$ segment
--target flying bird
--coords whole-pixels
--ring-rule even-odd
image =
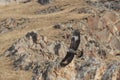
[[[78,49],[80,42],[80,34],[79,30],[74,30],[73,33],[71,40],[71,43],[69,48],[67,52],[67,54],[63,60],[62,60],[60,64],[63,68],[64,67],[70,63],[71,63],[72,59],[73,60],[75,53],[76,55],[76,50]]]

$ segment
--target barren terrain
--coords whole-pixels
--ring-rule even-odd
[[[48,41],[51,41],[60,40],[67,44],[67,41],[70,41],[64,39],[60,36],[58,35],[62,34],[61,30],[57,30],[52,27],[56,24],[62,23],[66,23],[73,20],[74,21],[79,21],[88,17],[92,15],[92,12],[77,12],[76,9],[84,8],[88,8],[88,7],[96,11],[97,13],[97,9],[92,6],[90,6],[87,4],[86,4],[84,0],[55,0],[55,1],[51,3],[46,5],[42,5],[35,1],[32,1],[27,3],[13,4],[2,6],[0,6],[0,22],[7,19],[11,18],[16,20],[16,25],[17,23],[19,24],[23,26],[23,27],[14,28],[9,31],[1,33],[0,34],[0,80],[32,80],[33,73],[32,72],[32,71],[19,70],[15,70],[14,66],[13,65],[13,61],[9,58],[4,56],[4,52],[14,43],[20,38],[25,36],[28,32],[32,31],[36,31],[40,34],[46,36]],[[111,54],[106,57],[108,58],[103,61],[110,63],[110,61],[119,61],[120,59],[120,57],[118,56],[112,56]],[[23,18],[26,20],[23,24],[19,22],[19,18],[20,19]],[[78,24],[73,24],[72,27],[74,28],[78,27]],[[52,7],[53,11],[49,11]],[[119,26],[118,28],[120,29]],[[80,33],[83,34],[85,33]],[[54,10],[55,8],[55,12]],[[17,21],[18,19],[18,23]],[[120,76],[120,74],[118,75]],[[120,79],[120,77],[118,78]],[[56,6],[58,7],[55,7]],[[69,42],[68,43],[69,45]],[[119,54],[119,51],[118,52]]]

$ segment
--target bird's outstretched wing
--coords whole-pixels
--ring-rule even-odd
[[[74,30],[71,40],[71,42],[68,52],[67,50],[67,55],[65,57],[61,62],[60,64],[63,68],[64,67],[70,63],[71,63],[72,59],[73,60],[75,53],[76,55],[76,50],[78,49],[80,42],[80,34],[79,30]]]

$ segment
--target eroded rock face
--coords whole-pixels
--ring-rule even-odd
[[[65,47],[64,43],[60,42],[54,42],[48,43],[47,38],[43,36],[39,35],[35,32],[30,32],[26,34],[26,36],[20,39],[15,43],[5,52],[5,56],[12,57],[10,58],[14,60],[14,61],[13,65],[17,68],[24,69],[24,70],[28,70],[32,68],[33,69],[38,65],[42,63],[45,64],[43,63],[48,62],[56,60],[56,58],[60,57],[58,58],[62,59],[65,56],[66,52],[66,45]]]
[[[34,75],[32,80],[80,80],[84,79],[87,80],[93,79],[91,80],[104,80],[108,79],[106,78],[119,80],[120,79],[119,75],[120,75],[119,69],[120,71],[120,62],[118,61],[112,61],[109,63],[104,62],[104,61],[107,57],[106,56],[106,49],[103,49],[99,48],[100,44],[91,38],[90,39],[89,35],[81,35],[81,43],[78,49],[81,50],[81,49],[84,51],[79,52],[76,54],[77,56],[73,58],[73,59],[68,65],[64,66],[64,67],[60,65],[61,61],[63,60],[67,53],[67,49],[68,50],[66,46],[63,42],[57,41],[53,42],[49,42],[46,37],[41,35],[34,31],[27,33],[24,37],[18,40],[5,52],[5,56],[9,57],[14,61],[13,63],[14,67],[17,71],[18,69],[27,70],[32,70]]]
[[[101,13],[100,13],[98,8],[98,13],[94,12],[92,13],[92,8],[87,12],[85,8],[81,9],[76,9],[72,11],[80,11],[80,13],[90,13],[91,15],[81,20],[71,20],[67,22],[59,23],[52,27],[56,30],[62,31],[58,34],[57,39],[61,38],[69,41],[69,43],[65,43],[61,41],[56,41],[50,42],[45,36],[41,35],[34,31],[30,32],[29,32],[22,38],[18,40],[5,52],[5,56],[10,57],[13,61],[13,65],[15,69],[30,70],[33,72],[33,79],[31,80],[108,80],[120,80],[120,61],[118,58],[120,54],[120,22],[120,18],[119,13],[112,11],[106,10]],[[73,52],[77,54],[72,54],[72,58],[71,55],[70,50],[67,48],[74,48],[72,47],[68,47],[72,41],[69,40],[70,39],[72,38],[71,32],[72,32],[77,28],[79,32],[80,30],[80,44],[79,46],[75,44],[74,46],[78,46],[76,50],[76,47]],[[67,59],[70,60],[70,63],[64,66],[59,65],[61,64],[61,63],[67,55],[68,55]],[[89,0],[92,1],[99,1],[97,0]],[[78,27],[74,27],[75,24]]]

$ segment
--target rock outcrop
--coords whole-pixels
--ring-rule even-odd
[[[21,69],[22,70],[28,70],[33,72],[33,79],[31,80],[120,80],[120,14],[115,11],[119,9],[118,5],[118,9],[110,8],[105,5],[108,0],[104,1],[100,0],[90,0],[86,3],[90,4],[95,4],[94,6],[96,9],[96,11],[91,8],[89,8],[75,9],[70,12],[76,12],[80,14],[83,13],[92,14],[80,20],[71,20],[67,22],[59,23],[52,27],[56,30],[62,31],[60,32],[62,33],[58,34],[58,39],[62,37],[64,41],[64,39],[71,39],[70,44],[66,42],[64,44],[64,42],[60,40],[51,42],[44,36],[39,34],[35,31],[29,32],[23,37],[17,40],[9,49],[5,51],[5,56],[10,58],[13,62],[13,67],[14,65],[15,70]],[[79,33],[79,37],[75,35],[71,35],[71,32],[75,30],[73,29],[77,29]],[[95,6],[98,4],[102,4],[100,3],[104,3],[102,8]],[[74,28],[73,24],[78,26]]]
[[[18,28],[23,28],[27,26],[26,24],[30,22],[31,21],[27,18],[21,18],[17,19],[11,18],[7,18],[1,21],[0,22],[0,33],[3,33],[8,32],[14,30]]]
[[[100,9],[100,7],[105,8],[106,8],[118,11],[120,10],[120,1],[118,0],[86,0],[88,4],[92,5],[93,6],[99,7]]]
[[[80,52],[78,51],[76,51],[77,53],[73,55],[77,55],[70,61],[70,63],[65,66],[61,66],[60,64],[63,60],[67,54],[67,49],[66,45],[62,42],[58,41],[52,42],[48,41],[46,37],[38,34],[39,33],[33,32],[29,32],[22,38],[18,40],[5,52],[5,56],[9,57],[14,61],[13,64],[15,70],[21,69],[24,70],[32,70],[34,74],[33,79],[34,80],[76,80],[83,80],[81,79],[90,80],[104,80],[108,79],[119,80],[120,78],[120,62],[117,60],[113,60],[109,62],[105,62],[106,58],[106,49],[103,49],[99,48],[100,44],[90,38],[89,35],[81,35],[81,43],[78,49],[80,50]],[[82,51],[79,49],[83,49],[83,51]],[[87,39],[88,37],[88,41]],[[68,57],[69,59],[69,56]],[[101,56],[103,57],[100,57]]]

